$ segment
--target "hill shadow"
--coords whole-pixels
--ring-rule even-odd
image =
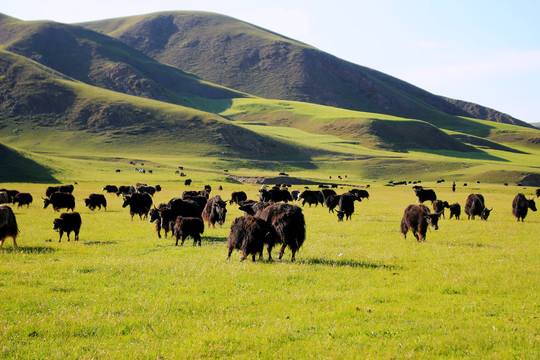
[[[350,267],[354,268],[375,269],[398,270],[402,270],[403,268],[399,266],[368,262],[367,261],[347,259],[339,260],[331,260],[319,258],[310,258],[306,259],[298,260],[298,263],[310,265],[323,265],[331,267]]]
[[[0,182],[17,182],[40,183],[60,183],[57,179],[52,176],[50,169],[24,156],[18,152],[0,143],[0,170]]]

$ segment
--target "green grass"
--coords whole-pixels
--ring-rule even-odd
[[[157,239],[152,224],[137,219],[132,222],[117,196],[107,195],[109,206],[107,212],[92,212],[82,206],[82,198],[91,192],[99,192],[106,181],[81,183],[76,186],[77,208],[83,219],[80,242],[59,242],[51,224],[56,214],[49,209],[43,210],[37,200],[30,208],[15,209],[20,228],[19,249],[13,249],[9,241],[0,252],[0,292],[3,304],[0,357],[5,358],[197,358],[403,358],[535,358],[539,356],[537,324],[540,248],[536,240],[540,219],[538,213],[530,213],[524,223],[517,223],[509,210],[514,194],[521,190],[530,195],[531,190],[481,184],[451,192],[449,184],[430,184],[442,199],[463,204],[469,192],[481,192],[494,210],[488,221],[441,220],[439,231],[430,231],[424,244],[417,243],[411,235],[404,241],[398,229],[403,208],[416,200],[410,188],[372,185],[370,199],[358,204],[352,221],[341,223],[324,207],[305,207],[307,240],[293,264],[288,251],[281,262],[238,262],[239,254],[234,252],[230,262],[226,262],[226,239],[230,222],[241,212],[230,206],[226,224],[222,229],[205,229],[202,248],[193,248],[189,240],[183,247],[174,247],[171,239]],[[226,189],[220,194],[226,199],[233,190],[244,190],[254,199],[257,187],[214,182],[209,175],[194,186],[199,189],[206,180],[215,188],[222,183]],[[156,204],[178,195],[185,189],[181,184],[164,181],[164,192],[156,194]],[[31,192],[36,200],[45,189],[46,185],[8,184],[10,188]]]

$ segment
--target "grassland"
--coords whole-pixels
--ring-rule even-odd
[[[37,201],[28,208],[15,209],[21,232],[16,250],[8,242],[0,252],[0,295],[2,299],[0,357],[33,359],[56,358],[146,358],[412,358],[511,358],[534,359],[539,358],[538,303],[540,248],[537,239],[540,222],[539,213],[530,213],[524,223],[517,223],[509,211],[512,198],[519,191],[530,195],[534,189],[478,184],[458,187],[452,194],[449,184],[424,183],[436,190],[439,198],[463,204],[469,192],[483,192],[488,206],[494,209],[488,221],[441,219],[439,231],[429,231],[426,243],[418,244],[410,235],[404,241],[398,229],[403,209],[416,199],[408,187],[387,187],[372,181],[369,200],[358,203],[352,221],[341,223],[323,207],[304,207],[308,239],[293,264],[287,251],[282,262],[240,262],[237,252],[226,262],[226,239],[230,222],[241,212],[231,205],[224,228],[205,229],[202,247],[175,247],[171,239],[158,239],[150,222],[131,220],[118,197],[108,194],[108,211],[93,212],[83,207],[83,197],[102,188],[107,183],[132,183],[143,179],[129,172],[113,175],[105,171],[93,181],[80,181],[74,192],[83,221],[80,242],[59,242],[51,224],[56,214],[50,209],[42,209],[39,198],[47,185],[13,183],[0,185],[32,193]],[[213,192],[227,199],[233,190],[243,190],[255,199],[257,187],[224,182],[224,175],[188,169],[194,180],[193,188],[224,185],[224,190]],[[157,172],[146,182],[162,184],[164,190],[153,199],[157,204],[178,195],[185,189],[184,185]],[[81,177],[90,174],[91,166],[78,165]]]

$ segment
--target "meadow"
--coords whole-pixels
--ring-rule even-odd
[[[387,187],[372,181],[369,199],[357,204],[352,220],[340,223],[326,208],[304,206],[308,238],[292,264],[289,250],[281,261],[239,262],[240,254],[235,252],[227,262],[226,240],[232,220],[242,212],[230,204],[224,228],[205,228],[201,247],[193,247],[191,239],[177,248],[171,238],[158,240],[153,224],[136,218],[131,222],[128,210],[121,208],[122,199],[108,193],[108,211],[91,211],[84,207],[83,198],[108,183],[125,184],[133,175],[98,175],[99,181],[78,182],[74,193],[83,223],[79,242],[58,241],[58,234],[52,230],[52,221],[59,214],[41,207],[46,184],[11,183],[0,186],[33,193],[34,203],[28,208],[14,208],[21,231],[16,250],[9,239],[0,251],[0,294],[2,301],[0,343],[0,357],[25,359],[70,358],[84,359],[273,358],[480,358],[497,359],[506,358],[537,359],[540,355],[539,313],[540,213],[530,212],[524,223],[517,223],[511,212],[511,200],[520,191],[531,197],[534,189],[488,184],[459,184],[454,194],[448,182],[423,184],[436,190],[438,198],[463,205],[468,194],[480,192],[493,212],[488,220],[442,219],[438,231],[428,231],[426,243],[418,243],[410,233],[405,241],[398,229],[404,208],[417,200],[409,186]],[[199,189],[207,182],[226,200],[234,190],[243,190],[255,199],[259,186],[223,182],[210,173],[200,173],[192,188]],[[158,180],[164,190],[154,196],[154,203],[165,202],[187,189],[180,180]]]

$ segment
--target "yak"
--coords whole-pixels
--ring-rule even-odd
[[[235,203],[238,205],[243,202],[247,200],[247,194],[243,191],[236,191],[238,192],[233,192],[231,195],[231,200],[229,200],[229,204],[231,204]]]
[[[434,212],[436,213],[440,213],[441,214],[443,218],[445,218],[444,209],[450,207],[449,203],[446,201],[439,200],[435,200],[432,204]]]
[[[401,229],[404,239],[406,239],[406,235],[409,230],[413,233],[418,242],[424,242],[428,226],[431,226],[434,230],[438,230],[438,222],[440,214],[431,214],[429,209],[424,205],[410,205],[405,209],[401,224]]]
[[[19,233],[19,229],[17,223],[15,215],[10,207],[6,205],[0,205],[0,247],[2,247],[7,237],[11,237],[13,239],[14,247],[17,247],[16,239]]]
[[[129,205],[130,209],[131,221],[136,213],[140,218],[142,221],[143,215],[146,219],[148,216],[148,214],[153,203],[152,198],[149,194],[145,193],[144,194],[136,193],[124,197],[124,201],[122,207],[124,208]]]
[[[292,256],[291,261],[295,261],[295,255],[296,253],[304,243],[306,235],[304,216],[300,207],[290,204],[278,203],[276,204],[272,204],[257,212],[255,216],[260,218],[270,223],[276,231],[277,237],[277,242],[282,243],[282,246],[279,253],[279,260],[283,257],[286,247],[290,248],[292,252]],[[269,243],[269,259],[271,259],[271,247]]]
[[[450,219],[454,216],[458,221],[460,219],[461,211],[461,207],[459,203],[455,203],[450,205],[449,204],[450,214],[449,220]]]
[[[537,211],[536,205],[533,199],[527,199],[524,194],[520,193],[514,197],[512,205],[512,214],[516,217],[518,222],[521,220],[523,222],[528,212],[528,209],[531,209],[533,211]]]
[[[475,216],[479,215],[482,220],[487,220],[493,208],[488,210],[485,205],[484,197],[480,194],[470,194],[467,199],[464,210],[470,220],[471,216],[474,221]]]
[[[214,197],[209,199],[204,208],[202,212],[202,216],[203,220],[207,222],[209,228],[211,224],[215,228],[216,221],[221,227],[225,221],[226,215],[227,210],[225,200],[224,202],[218,194]]]
[[[248,255],[252,255],[252,261],[255,261],[256,254],[259,254],[259,259],[262,259],[262,256],[264,245],[267,244],[268,248],[269,259],[271,259],[271,250],[277,241],[276,233],[272,225],[262,219],[250,215],[238,217],[231,223],[231,231],[227,239],[228,253],[227,260],[229,260],[232,252],[234,249],[242,251],[241,261],[245,260]]]
[[[13,198],[12,203],[15,204],[17,203],[19,208],[24,205],[27,205],[27,208],[33,202],[33,198],[31,194],[29,193],[17,193]]]
[[[75,199],[73,195],[69,193],[59,192],[55,192],[50,195],[50,198],[43,198],[44,202],[43,208],[47,208],[51,204],[54,210],[54,211],[58,211],[62,208],[66,208],[68,210],[74,211],[75,205]]]
[[[201,235],[204,231],[204,224],[202,219],[198,217],[186,217],[178,216],[174,225],[173,232],[176,238],[176,242],[175,244],[177,247],[179,239],[181,239],[181,245],[183,245],[185,240],[187,236],[191,236],[194,240],[193,246],[197,245],[201,246]]]
[[[64,232],[66,232],[68,241],[70,241],[70,233],[73,231],[75,235],[74,239],[75,241],[79,240],[79,235],[80,229],[82,222],[80,214],[77,212],[68,213],[66,212],[60,215],[60,217],[53,220],[53,229],[59,232],[59,241],[60,243]]]
[[[105,210],[106,210],[107,205],[107,201],[104,195],[102,194],[93,193],[89,195],[89,197],[84,199],[85,203],[85,204],[90,210],[94,211],[96,207],[100,210],[101,210],[102,205]]]
[[[437,198],[435,191],[431,189],[425,189],[420,186],[413,188],[413,189],[415,193],[418,198],[418,203],[422,203],[426,201],[430,201],[433,203]]]

